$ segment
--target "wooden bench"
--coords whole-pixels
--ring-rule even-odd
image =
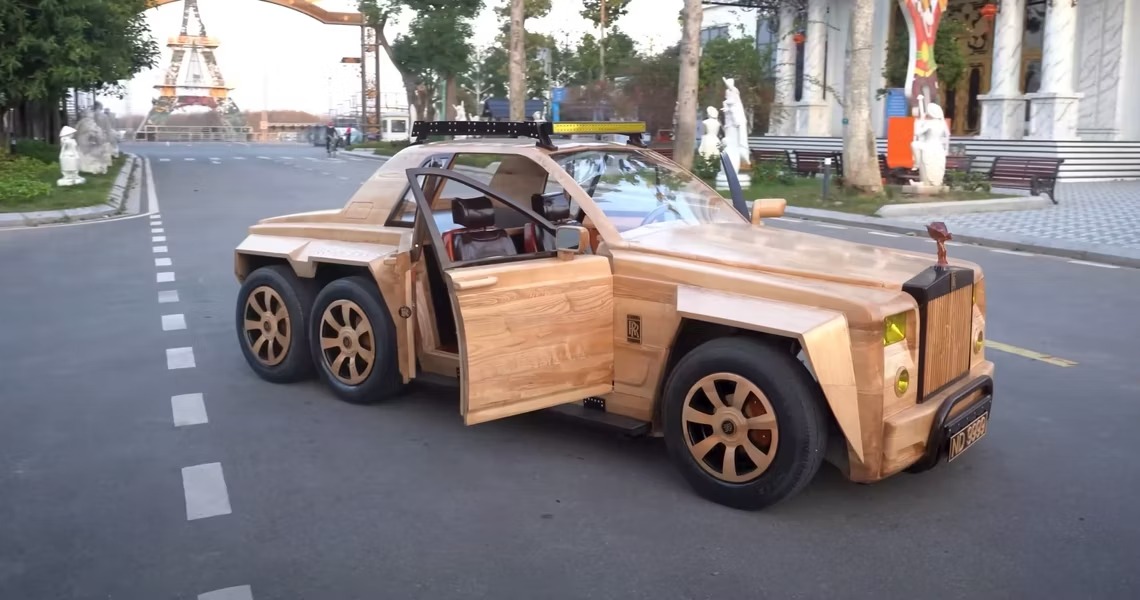
[[[805,177],[810,177],[823,172],[824,162],[828,158],[832,159],[832,165],[831,172],[833,175],[842,174],[842,156],[840,152],[828,151],[819,151],[793,150],[794,158],[793,169],[796,174]]]
[[[770,164],[775,165],[790,173],[793,171],[793,163],[790,151],[786,150],[751,150],[750,155],[751,162],[754,164]]]
[[[893,168],[888,166],[885,154],[879,153],[879,166],[881,174],[888,184],[905,184],[919,179],[919,171],[914,168],[897,167]],[[976,157],[967,155],[960,156],[946,156],[946,172],[954,171],[966,173],[970,172]]]
[[[1020,189],[1027,189],[1033,195],[1047,194],[1052,202],[1056,205],[1055,188],[1058,172],[1065,159],[1025,157],[1014,157],[1000,156],[995,158],[988,175],[992,186],[1001,188]]]

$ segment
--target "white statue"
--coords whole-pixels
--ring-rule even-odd
[[[541,111],[535,111],[532,115],[532,120],[536,122],[543,122],[544,120]]]
[[[750,174],[751,168],[747,134],[747,121],[741,98],[732,78],[723,78],[726,86],[724,105],[722,109],[725,117],[723,147],[726,154],[741,186],[746,187],[751,184]],[[717,178],[717,187],[727,187],[727,176],[722,169]]]
[[[57,181],[57,186],[71,186],[85,183],[86,179],[79,175],[80,156],[75,138],[76,129],[65,125],[60,132],[60,141],[61,149],[59,157],[60,168],[63,177]]]
[[[100,103],[96,102],[94,105],[94,119],[104,134],[107,154],[113,159],[119,156],[118,140],[111,121],[109,111],[103,109]]]
[[[94,119],[91,109],[84,109],[82,117],[76,125],[76,139],[79,155],[79,171],[94,174],[105,174],[111,162],[103,132]]]
[[[455,121],[468,121],[469,119],[466,113],[464,103],[459,104],[454,106],[455,112]]]
[[[924,104],[924,96],[920,94],[917,98],[918,117],[914,125],[914,140],[911,145],[915,165],[919,168],[920,186],[938,188],[942,188],[945,171],[946,157],[949,151],[950,133],[945,121],[943,111],[937,103]]]
[[[719,145],[720,141],[718,137],[720,127],[720,123],[718,118],[719,114],[715,107],[709,106],[706,110],[708,118],[703,121],[704,130],[698,151],[701,156],[708,157],[719,157],[720,150]]]

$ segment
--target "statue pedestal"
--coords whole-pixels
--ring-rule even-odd
[[[1079,115],[1079,101],[1084,95],[1077,93],[1069,94],[1051,93],[1050,92],[1025,94],[1030,103],[1030,132],[1029,139],[1048,140],[1074,140],[1079,139],[1077,135],[1077,126]]]
[[[80,176],[71,177],[65,176],[57,180],[57,186],[62,187],[67,187],[77,185],[81,185],[86,183],[86,179]]]
[[[726,175],[723,169],[718,172],[715,183],[717,189],[729,189],[729,184]],[[751,178],[750,173],[745,172],[743,173],[737,173],[738,182],[743,190],[751,186]]]
[[[949,191],[949,187],[944,185],[940,186],[925,185],[920,182],[914,182],[900,187],[900,191],[905,195],[924,196],[934,196],[943,194]]]
[[[831,136],[831,129],[829,103],[820,101],[800,101],[795,106],[795,121],[794,130],[790,135],[807,136]]]

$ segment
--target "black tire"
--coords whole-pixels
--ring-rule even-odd
[[[383,400],[400,392],[403,387],[402,377],[399,371],[397,343],[394,324],[375,283],[370,277],[353,276],[332,281],[320,291],[313,306],[309,322],[309,336],[312,360],[321,378],[334,394],[340,399],[353,404],[372,404]],[[363,380],[355,384],[347,383],[334,373],[330,360],[335,363],[337,358],[329,359],[326,350],[322,349],[322,332],[330,333],[324,321],[324,312],[334,303],[343,300],[349,301],[359,307],[371,330],[371,340],[365,343],[373,352],[373,361]]]
[[[672,460],[683,476],[699,495],[716,503],[743,510],[761,509],[793,496],[806,486],[818,471],[825,455],[827,435],[827,424],[822,405],[824,401],[817,385],[802,363],[785,351],[755,338],[731,337],[712,340],[695,348],[679,361],[668,378],[663,395],[663,428],[666,445]],[[756,386],[767,398],[775,415],[778,431],[775,453],[766,469],[754,479],[741,483],[724,481],[705,470],[690,451],[686,439],[688,432],[681,416],[690,389],[706,376],[723,372],[742,377]]]
[[[275,383],[288,383],[311,378],[314,372],[309,349],[307,320],[319,288],[314,280],[298,278],[288,265],[272,265],[253,270],[241,285],[236,304],[235,325],[243,355],[252,370],[262,379]],[[255,316],[247,312],[247,302],[251,293],[266,286],[275,292],[285,306],[288,317],[288,344],[281,348],[281,344],[273,345],[272,350],[284,349],[284,357],[277,361],[269,360],[266,346],[259,346],[259,352],[255,353],[253,345],[261,337],[248,334],[245,326],[246,316]],[[258,302],[264,301],[264,296],[259,292]],[[274,344],[272,338],[264,344]]]

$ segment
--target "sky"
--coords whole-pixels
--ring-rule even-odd
[[[360,96],[359,65],[340,64],[341,57],[359,55],[360,35],[358,27],[323,24],[294,10],[258,0],[199,0],[199,9],[208,34],[221,42],[215,53],[227,85],[234,88],[231,95],[241,110],[284,109],[302,110],[323,115],[331,108],[347,112],[349,99]],[[176,2],[146,11],[146,18],[162,52],[158,68],[142,72],[127,84],[126,98],[101,98],[102,103],[117,114],[145,114],[169,63],[171,50],[165,46],[167,37],[179,33],[183,3]],[[631,0],[628,13],[617,22],[617,27],[635,40],[642,50],[650,51],[662,49],[680,40],[680,29],[677,19],[684,0]],[[551,14],[528,23],[529,30],[552,35],[557,39],[577,40],[586,33],[595,33],[595,27],[578,14],[581,4],[572,0],[553,0]],[[508,0],[484,0],[484,9],[474,21],[474,43],[477,47],[491,45],[500,25],[492,10]],[[406,106],[398,72],[382,55],[381,93],[385,106]],[[317,3],[328,10],[352,10],[353,0],[322,0]],[[390,41],[405,30],[410,14],[385,29]]]

